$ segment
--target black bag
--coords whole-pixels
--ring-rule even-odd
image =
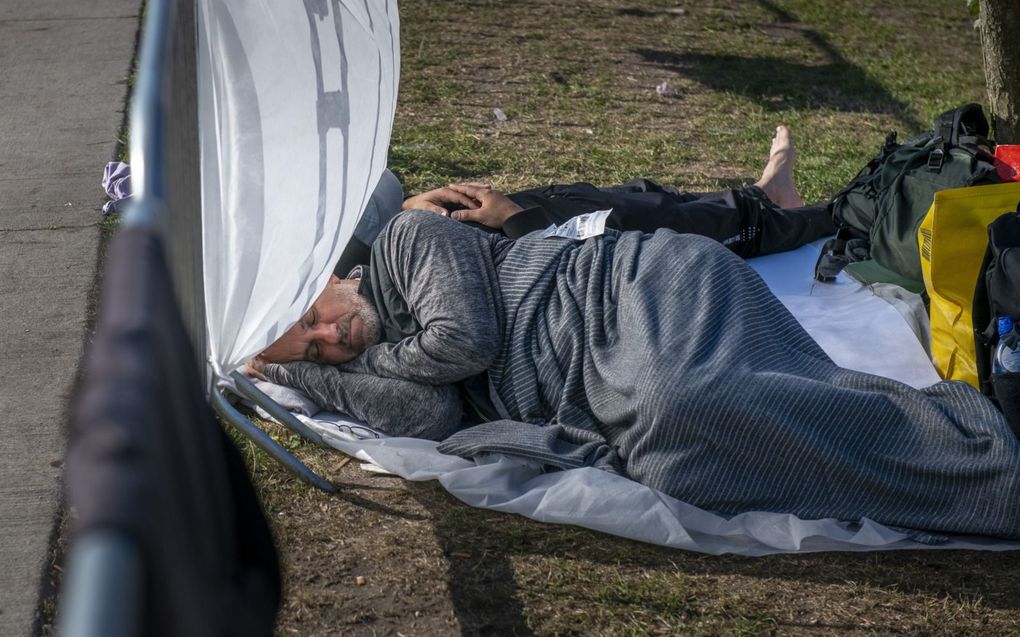
[[[1005,213],[989,225],[989,242],[976,286],[973,308],[973,319],[975,331],[976,360],[981,391],[997,403],[1009,421],[1014,433],[1020,437],[1020,372],[992,374],[992,359],[999,340],[997,325],[999,316],[1009,316],[1020,323],[1020,203],[1017,211]],[[1016,332],[1010,336],[1016,340]]]
[[[935,192],[939,190],[1000,182],[989,151],[995,146],[985,138],[990,130],[981,105],[970,103],[942,114],[936,119],[934,129],[902,144],[897,144],[895,131],[890,133],[878,155],[868,163],[848,185],[835,195],[830,205],[834,223],[838,229],[836,238],[826,243],[816,267],[815,278],[820,281],[831,281],[849,263],[871,259],[884,268],[923,289],[917,231],[933,200]]]

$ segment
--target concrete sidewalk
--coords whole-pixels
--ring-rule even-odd
[[[52,530],[57,512],[68,400],[86,336],[87,305],[96,270],[103,196],[100,181],[104,164],[113,158],[137,31],[140,0],[84,0],[75,3],[52,0],[3,0],[0,4],[0,314],[2,321],[0,344],[0,518],[0,636],[29,635],[35,623],[41,585],[47,573]]]

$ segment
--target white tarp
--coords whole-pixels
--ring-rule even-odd
[[[260,351],[298,320],[324,286],[386,164],[399,76],[399,27],[396,0],[295,0],[284,2],[251,2],[247,0],[198,0],[198,79],[202,188],[205,297],[210,363],[220,378]]]

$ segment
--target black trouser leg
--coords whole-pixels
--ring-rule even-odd
[[[777,206],[756,186],[713,193],[686,193],[641,178],[611,188],[597,188],[589,184],[556,185],[511,195],[511,199],[523,207],[542,207],[551,223],[561,223],[574,216],[596,210],[613,208],[613,212],[607,220],[607,226],[617,229],[653,232],[662,227],[684,233],[699,234],[721,242],[743,258],[790,250],[835,232],[826,204],[785,210]]]
[[[690,195],[697,198],[687,203],[678,205],[679,213],[697,227],[701,226],[728,236],[708,235],[719,240],[737,254],[745,258],[770,254],[794,249],[820,238],[833,235],[836,230],[827,204],[784,209],[772,202],[760,188],[752,186],[746,188],[706,194]],[[713,214],[718,216],[713,225],[709,220]]]

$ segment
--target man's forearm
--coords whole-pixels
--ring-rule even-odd
[[[453,385],[426,385],[409,381],[341,371],[335,367],[306,362],[282,364],[267,364],[263,372],[270,381],[294,387],[303,391],[321,407],[359,419],[387,434],[395,436],[442,440],[458,429],[463,416],[459,394]]]
[[[493,257],[493,243],[488,236],[447,218],[413,209],[397,217],[374,244],[371,269],[372,291],[377,308],[412,318],[418,327],[402,326],[403,332],[371,347],[343,367],[343,371],[368,374],[432,385],[452,384],[486,371],[498,355],[502,338],[502,300]]]

